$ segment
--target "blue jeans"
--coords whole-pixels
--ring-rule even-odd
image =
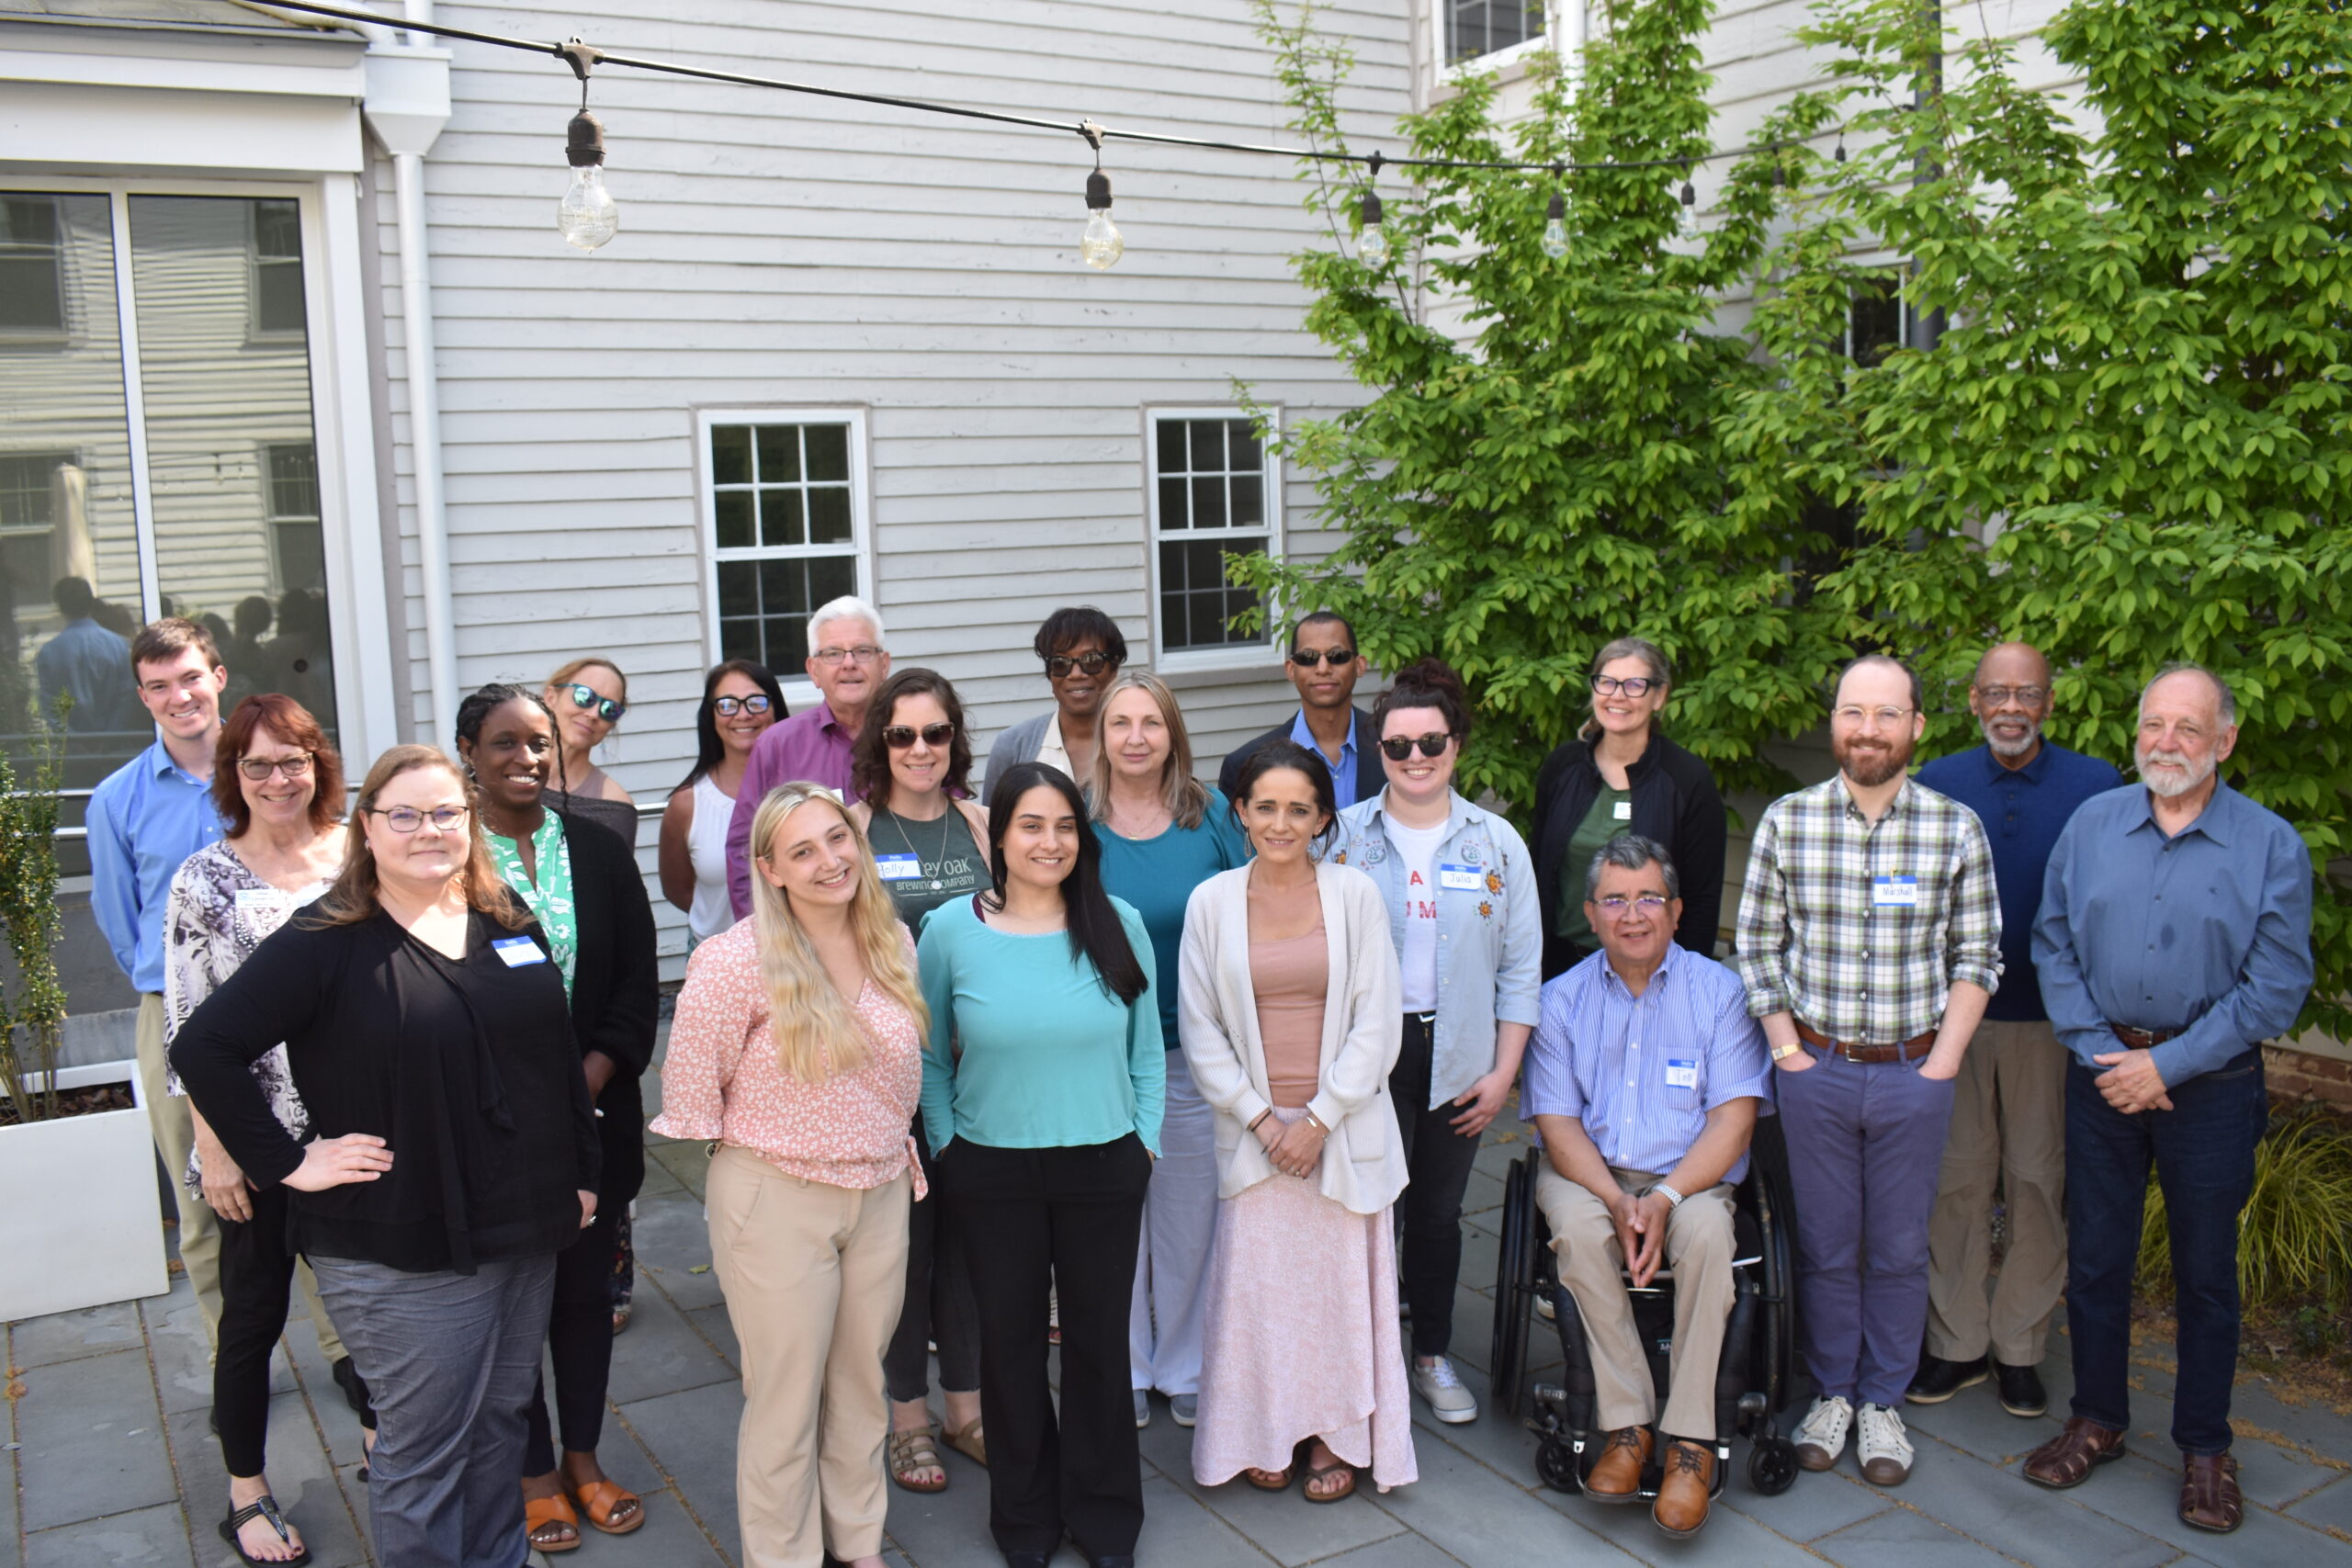
[[[2152,1165],[2165,1198],[2176,1291],[2177,1370],[2171,1437],[2186,1456],[2216,1455],[2230,1450],[2229,1408],[2240,1333],[2236,1223],[2253,1188],[2256,1147],[2268,1114],[2259,1049],[2247,1051],[2216,1070],[2167,1089],[2175,1109],[2126,1115],[2107,1105],[2096,1084],[2099,1070],[2075,1062],[2068,1070],[2066,1119],[2067,1210],[2071,1244],[2066,1296],[2075,1374],[2072,1414],[2115,1431],[2127,1428],[2131,1309],[2147,1184]]]

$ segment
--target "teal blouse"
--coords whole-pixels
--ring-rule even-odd
[[[1190,897],[1196,887],[1218,873],[1248,863],[1252,852],[1223,795],[1212,787],[1201,824],[1191,830],[1173,826],[1150,840],[1128,840],[1097,824],[1102,852],[1102,879],[1106,891],[1136,908],[1150,939],[1156,960],[1150,991],[1159,1015],[1163,1046],[1170,1051],[1180,1047],[1177,1019],[1181,943]]]
[[[560,819],[554,810],[547,810],[531,840],[538,878],[537,883],[526,873],[516,840],[484,831],[498,873],[524,901],[540,925],[558,964],[569,1000],[572,991],[578,944],[578,923],[569,852]]]

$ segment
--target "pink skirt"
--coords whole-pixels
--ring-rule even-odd
[[[1398,1311],[1390,1210],[1357,1214],[1322,1195],[1314,1180],[1277,1174],[1221,1202],[1207,1281],[1203,1366],[1192,1461],[1200,1484],[1219,1485],[1247,1469],[1282,1471],[1301,1441],[1319,1436],[1340,1460],[1370,1475],[1380,1491],[1418,1479]],[[1273,1114],[1287,1124],[1305,1111],[1276,1110]]]

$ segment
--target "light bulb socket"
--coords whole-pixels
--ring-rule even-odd
[[[1110,181],[1106,174],[1098,169],[1088,175],[1086,193],[1086,206],[1091,210],[1108,210],[1114,206]]]
[[[1835,146],[1833,156],[1835,164],[1843,165],[1847,161],[1847,152],[1841,137]]]
[[[1680,186],[1679,198],[1680,204],[1686,208],[1695,207],[1696,198],[1694,186],[1687,180]]]
[[[571,118],[567,129],[567,161],[574,168],[603,164],[605,155],[602,123],[593,113],[583,110]]]
[[[1776,186],[1785,188],[1789,183],[1788,170],[1784,162],[1775,160],[1773,173],[1773,182]]]
[[[1555,190],[1550,197],[1546,214],[1547,221],[1558,221],[1565,220],[1565,201],[1563,194]]]
[[[1384,219],[1383,205],[1375,191],[1366,190],[1360,205],[1360,216],[1362,226],[1367,229],[1382,224]]]

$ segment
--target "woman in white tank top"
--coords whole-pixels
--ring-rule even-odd
[[[663,816],[659,842],[659,869],[662,894],[672,905],[686,913],[693,944],[711,939],[734,924],[727,882],[726,839],[734,802],[753,743],[786,713],[778,682],[766,669],[747,660],[730,660],[708,671],[696,720],[698,756],[695,767],[672,795]]]

